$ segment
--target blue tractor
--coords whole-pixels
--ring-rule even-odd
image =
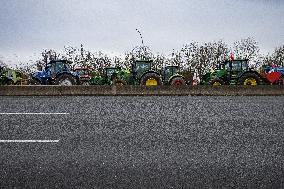
[[[72,62],[65,60],[55,60],[48,62],[44,70],[38,71],[32,74],[29,83],[32,85],[67,85],[65,86],[75,85],[79,84],[80,75],[76,72],[72,72],[70,68],[70,63]]]

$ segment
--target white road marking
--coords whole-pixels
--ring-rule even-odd
[[[60,141],[58,140],[0,140],[0,143],[57,143]]]
[[[71,113],[69,113],[0,113],[0,115],[67,115]]]

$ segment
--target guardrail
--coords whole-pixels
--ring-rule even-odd
[[[251,86],[185,86],[181,87],[165,86],[157,86],[153,87],[145,86],[31,86],[27,85],[25,86],[0,86],[0,96],[116,96],[114,95],[123,96],[147,96],[151,95],[162,96],[284,96],[284,86],[271,86],[267,85]]]

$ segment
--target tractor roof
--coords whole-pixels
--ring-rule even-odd
[[[175,65],[170,65],[165,67],[169,68],[171,67],[178,68],[179,68],[179,66]]]
[[[135,62],[153,62],[153,60],[135,60]]]
[[[66,60],[52,60],[49,62],[50,64],[58,62],[62,62],[66,64],[72,64],[72,61]]]
[[[223,62],[228,62],[241,61],[249,61],[249,59],[235,59],[233,60],[226,60]]]
[[[107,67],[104,69],[117,69],[117,67]]]
[[[91,70],[93,68],[89,67],[77,67],[73,70]]]

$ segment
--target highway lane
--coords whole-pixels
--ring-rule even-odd
[[[0,188],[173,188],[228,188],[232,187],[255,188],[283,188],[284,168],[284,134],[283,130],[284,114],[284,97],[156,97],[28,97],[2,97],[0,99]],[[11,143],[6,140],[22,140]]]

